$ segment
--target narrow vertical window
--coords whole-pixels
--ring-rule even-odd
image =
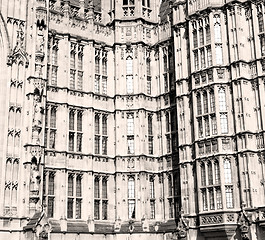
[[[74,110],[70,110],[69,115],[69,151],[74,151],[75,133],[74,134],[75,127],[75,114]]]
[[[224,162],[224,175],[225,183],[227,184],[231,184],[232,182],[232,174],[231,167],[231,163],[230,161],[226,159]]]
[[[202,196],[203,210],[206,211],[208,210],[207,193],[205,189],[203,189],[202,192]]]
[[[209,25],[207,25],[205,29],[206,33],[206,44],[210,44],[211,42],[211,33]]]
[[[74,134],[75,133],[71,132],[69,134],[69,151],[74,151]]]
[[[198,123],[198,137],[201,138],[203,137],[203,129],[202,118],[201,117],[197,119]]]
[[[56,86],[57,84],[57,77],[58,61],[58,50],[57,46],[55,46],[52,48],[51,65],[52,65],[51,68],[52,69],[51,74],[51,85],[52,85]],[[49,68],[50,69],[50,65]],[[50,70],[48,71],[50,72]]]
[[[207,57],[207,61],[208,67],[212,66],[212,52],[211,47],[207,47],[206,50]]]
[[[203,28],[200,28],[199,31],[200,45],[201,46],[205,45],[204,44],[204,35]]]
[[[173,218],[174,216],[174,207],[173,200],[171,197],[169,200],[168,198],[169,208],[169,218]]]
[[[220,43],[221,41],[221,28],[220,17],[219,15],[215,15],[214,18],[214,29],[215,43]]]
[[[107,92],[107,77],[103,76],[102,79],[102,94],[105,94],[106,96]]]
[[[102,135],[107,135],[107,117],[108,116],[104,115],[102,117]]]
[[[205,68],[206,67],[205,52],[204,48],[200,50],[201,64],[201,68]]]
[[[134,120],[133,115],[129,114],[127,117],[127,135],[133,135],[134,133]]]
[[[201,184],[202,186],[206,186],[206,174],[205,165],[203,162],[201,165]]]
[[[95,136],[95,144],[94,148],[95,154],[99,154],[100,152],[100,136]]]
[[[208,185],[213,185],[213,177],[212,164],[210,161],[207,166],[208,168]]]
[[[82,178],[79,174],[76,178],[76,212],[75,216],[76,214],[76,219],[81,219],[82,205]]]
[[[199,61],[198,50],[194,51],[194,64],[195,70],[198,70],[199,68]]]
[[[169,132],[170,130],[170,119],[169,114],[167,111],[165,116],[166,118],[166,132]]]
[[[83,115],[81,111],[78,111],[77,116],[77,131],[82,132],[82,115]]]
[[[204,92],[203,95],[203,101],[204,113],[208,113],[208,99],[207,92]]]
[[[152,178],[151,176],[149,180],[150,192],[150,217],[151,219],[155,219],[155,184],[153,176]]]
[[[216,116],[211,116],[211,122],[212,134],[215,135],[217,134],[217,127]]]
[[[168,196],[171,197],[172,197],[173,193],[173,192],[172,189],[173,191],[173,186],[172,179],[171,175],[168,175]]]
[[[73,186],[74,180],[73,175],[69,174],[68,177],[68,195],[67,212],[67,218],[73,218],[73,200],[74,188],[74,184]]]
[[[219,100],[219,110],[222,111],[226,111],[227,107],[226,104],[226,94],[225,89],[221,88],[220,88],[218,92]]]
[[[75,122],[74,117],[75,119],[75,114],[74,110],[70,110],[69,115],[69,130],[74,130],[74,126]]]
[[[214,210],[215,209],[214,194],[213,188],[210,188],[209,191],[209,200],[210,210]]]
[[[95,176],[94,181],[94,218],[95,220],[99,220],[100,218],[100,178],[97,176]]]
[[[78,54],[78,65],[77,63],[78,67],[77,65],[78,69],[78,71],[77,88],[78,90],[82,90],[83,88],[83,54],[84,53],[80,52]]]
[[[131,219],[135,218],[135,181],[133,177],[129,177],[128,182],[128,218]]]
[[[215,97],[214,92],[212,89],[210,92],[210,111],[213,112],[215,111]]]
[[[133,58],[130,56],[129,55],[126,59],[126,81],[127,89],[127,93],[133,93]]]
[[[100,132],[100,117],[97,113],[95,116],[95,134],[99,134]]]
[[[227,186],[225,187],[226,201],[226,206],[227,208],[231,208],[235,207],[233,205],[233,190],[232,186]]]
[[[216,201],[217,209],[222,209],[222,198],[221,189],[218,188],[216,191]]]
[[[75,89],[75,77],[76,73],[75,66],[76,68],[75,59],[76,55],[75,51],[71,51],[70,54],[70,87],[71,89]]]
[[[260,42],[261,56],[265,56],[265,36],[263,35],[258,36],[260,37]]]
[[[147,74],[147,94],[151,94],[151,62],[150,58],[147,58],[146,62]]]
[[[223,64],[223,57],[222,50],[222,46],[218,44],[218,45],[215,46],[216,56],[216,64],[221,64],[219,65]]]
[[[102,75],[108,76],[107,75],[107,58],[103,58],[102,61]]]
[[[102,137],[102,155],[107,155],[107,137],[103,136],[105,137]]]
[[[214,164],[215,178],[215,184],[220,184],[220,172],[219,163],[216,161]]]
[[[194,48],[197,48],[198,46],[198,38],[197,34],[198,36],[197,31],[196,29],[194,30],[193,31],[193,44]]]
[[[95,73],[98,74],[100,73],[100,60],[99,56],[96,56],[95,59]]]
[[[223,134],[228,133],[228,123],[227,114],[221,114],[220,117],[221,133]]]
[[[94,182],[94,197],[96,198],[100,198],[100,193],[99,182],[99,178],[97,177],[95,177]]]
[[[197,114],[200,115],[202,114],[202,108],[201,101],[201,97],[200,93],[198,93],[196,99],[197,97]]]
[[[95,83],[94,87],[95,93],[99,93],[100,91],[100,77],[101,76],[97,75],[95,77]]]
[[[209,117],[207,116],[205,117],[204,118],[205,132],[205,136],[209,136],[210,134],[210,130]]]
[[[152,119],[152,117],[150,114],[148,117],[148,135],[153,135]]]
[[[51,108],[50,117],[50,127],[52,128],[56,128],[56,108],[54,107]]]

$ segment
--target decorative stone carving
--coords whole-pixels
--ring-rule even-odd
[[[114,226],[114,230],[115,232],[119,232],[121,228],[121,220],[118,216],[118,219],[115,220]]]
[[[31,167],[30,184],[30,188],[31,196],[35,196],[38,197],[39,193],[39,188],[40,180],[41,176],[40,178],[39,168],[39,164],[36,157],[33,157],[31,161]]]
[[[180,216],[177,227],[177,235],[178,239],[184,239],[182,240],[186,239],[187,235],[187,232],[189,228],[188,223],[189,223],[187,219],[182,215],[184,215],[184,211],[182,209],[180,212]]]
[[[250,232],[251,218],[251,214],[246,213],[245,209],[244,211],[245,205],[243,202],[241,213],[239,213],[238,223],[240,232],[241,234],[241,239],[244,240],[250,240]]]
[[[223,216],[220,214],[215,214],[217,215],[209,216],[205,216],[201,217],[201,225],[216,224],[223,223]]]
[[[44,113],[44,109],[42,105],[42,99],[43,91],[41,92],[36,88],[34,92],[34,107],[33,124],[35,126],[41,126],[42,124],[42,118]]]

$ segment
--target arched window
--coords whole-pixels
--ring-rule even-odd
[[[82,131],[82,114],[83,116],[82,111],[78,111],[77,116],[77,131],[81,131],[80,132]]]
[[[128,182],[128,217],[129,219],[134,218],[135,218],[135,179],[133,177],[129,177]]]
[[[128,114],[127,117],[127,135],[133,135],[134,133],[134,116],[132,114]]]
[[[130,56],[129,55],[126,59],[126,79],[127,93],[133,93],[133,88],[134,90],[133,85],[133,58]]]
[[[153,129],[152,126],[153,128],[152,123],[152,116],[150,115],[148,115],[148,135],[153,135]]]
[[[100,60],[99,56],[96,56],[95,59],[95,73],[98,74],[100,73]]]
[[[147,75],[150,76],[151,74],[151,62],[150,58],[148,58],[146,59],[146,63]]]
[[[76,197],[81,197],[82,195],[82,179],[81,175],[78,175],[76,178]]]
[[[50,127],[52,128],[56,128],[56,108],[54,107],[51,108],[50,119]]]
[[[231,162],[227,159],[225,160],[224,161],[224,175],[225,183],[229,184],[232,183],[232,175],[231,166]]]
[[[100,179],[97,177],[95,177],[94,182],[94,198],[100,198],[100,192],[99,183]]]
[[[205,165],[203,162],[201,165],[201,185],[204,186],[206,185],[206,176]]]
[[[70,174],[69,173],[68,180],[68,196],[73,196],[74,193],[74,189],[73,191],[74,188],[74,184],[73,186],[74,179],[72,175]]]
[[[172,48],[173,47],[169,46],[168,51],[168,59],[169,63],[168,63],[170,71],[171,70],[175,69],[174,68],[174,64],[173,55]]]
[[[208,113],[208,99],[207,92],[204,92],[203,95],[203,99],[204,113]]]
[[[215,97],[213,89],[212,91],[211,89],[209,95],[210,93],[210,111],[213,112],[215,111]]]
[[[217,160],[214,164],[215,178],[215,184],[220,184],[220,172],[219,163]]]
[[[15,161],[14,159],[13,168],[13,174],[12,178],[13,182],[18,180],[19,165],[19,162],[17,158]]]
[[[78,70],[82,71],[83,67],[83,54],[82,53],[78,53]]]
[[[74,130],[74,125],[75,121],[74,120],[75,116],[75,112],[72,110],[70,110],[69,115],[69,130]]]
[[[57,47],[53,47],[52,50],[51,64],[53,65],[57,65],[58,63],[58,51]],[[75,53],[71,52],[71,58],[75,57],[72,55]]]
[[[167,111],[165,116],[166,118],[166,132],[169,132],[170,130],[170,123],[169,114]]]
[[[75,51],[71,51],[70,54],[70,67],[71,69],[75,69],[75,65],[76,65],[75,61],[75,57],[76,55]]]
[[[225,111],[227,110],[226,103],[226,93],[224,88],[220,88],[218,92],[219,100],[219,110],[221,111]]]
[[[200,46],[203,46],[204,44],[204,34],[202,26],[199,30],[199,36],[200,42]]]
[[[102,117],[102,135],[107,135],[107,117],[108,116],[104,115]]]
[[[221,133],[223,134],[228,133],[228,123],[227,114],[221,114],[220,117]]]
[[[102,60],[102,74],[106,76],[107,74],[107,59],[105,56]]]
[[[213,178],[212,163],[210,162],[209,161],[207,166],[208,168],[208,183],[209,185],[213,185]]]
[[[173,186],[172,179],[171,175],[168,175],[168,195],[169,197],[172,196],[173,192],[172,189],[173,191]]]
[[[214,25],[215,41],[216,43],[220,43],[221,41],[221,26],[220,19],[220,15],[215,15],[214,18]]]
[[[129,74],[133,74],[133,58],[130,56],[129,55],[126,59],[126,74],[128,75]]]
[[[95,134],[99,134],[100,132],[100,117],[97,113],[95,116]]]

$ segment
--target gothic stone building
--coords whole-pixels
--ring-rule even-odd
[[[0,239],[21,240],[154,240],[200,240],[221,239],[246,240],[265,239],[265,153],[264,148],[265,112],[265,29],[264,0],[48,0],[0,0],[0,131]]]

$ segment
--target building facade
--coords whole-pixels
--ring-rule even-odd
[[[0,103],[0,127],[2,134],[0,138],[0,239],[41,240],[79,240],[90,239],[94,240],[179,239],[187,240],[230,239],[246,240],[265,239],[265,153],[264,149],[265,109],[265,49],[264,0],[141,0],[0,0]]]

